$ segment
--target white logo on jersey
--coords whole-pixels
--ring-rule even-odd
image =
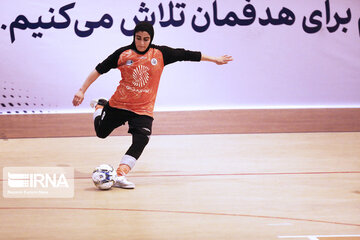
[[[151,59],[151,63],[152,65],[156,65],[157,64],[157,60],[158,59],[155,58]]]
[[[129,66],[133,64],[133,61],[131,60],[127,60],[126,63],[127,66]]]
[[[132,82],[134,86],[138,87],[142,87],[146,85],[149,79],[149,72],[148,74],[149,69],[148,67],[141,65],[140,64],[133,72],[133,79],[134,81]]]

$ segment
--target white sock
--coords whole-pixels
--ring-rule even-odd
[[[136,163],[136,159],[133,157],[129,155],[124,155],[120,163],[121,164],[125,164],[129,166],[131,170],[135,165]]]

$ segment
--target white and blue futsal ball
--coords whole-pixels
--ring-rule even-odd
[[[107,190],[111,188],[115,182],[116,172],[113,167],[107,164],[101,164],[101,165],[95,168],[92,175],[92,179],[96,187],[102,190]]]

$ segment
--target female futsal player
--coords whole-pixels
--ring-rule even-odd
[[[131,189],[136,186],[125,178],[125,177],[134,166],[148,142],[152,131],[153,114],[154,106],[160,79],[164,66],[179,61],[210,61],[220,65],[225,64],[233,60],[231,56],[211,57],[198,52],[190,51],[182,49],[175,49],[165,46],[158,46],[152,44],[154,36],[153,26],[147,22],[139,22],[134,29],[134,36],[132,44],[118,49],[101,63],[92,71],[76,94],[73,99],[73,105],[77,106],[81,104],[84,98],[84,95],[89,86],[101,75],[113,68],[118,68],[121,72],[121,80],[115,92],[109,101],[102,99],[94,100],[90,103],[96,109],[94,115],[94,122],[96,134],[99,138],[105,138],[116,128],[128,122],[129,128],[128,132],[132,135],[132,144],[121,160],[117,172],[118,176],[114,185],[116,187]]]

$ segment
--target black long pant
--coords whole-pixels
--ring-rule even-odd
[[[139,158],[149,141],[150,136],[152,131],[152,126],[153,118],[149,116],[143,115],[139,115],[133,112],[121,109],[110,107],[108,103],[104,107],[101,115],[96,117],[94,121],[94,125],[96,133],[99,138],[105,138],[110,135],[113,130],[123,125],[128,121],[129,128],[128,132],[132,135],[132,143],[129,149],[127,150],[126,155],[129,155],[137,159]]]

